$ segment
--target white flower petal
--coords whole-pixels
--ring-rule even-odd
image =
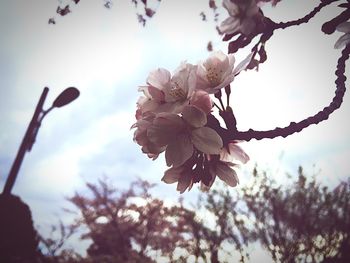
[[[228,152],[225,148],[221,151],[220,156],[220,160],[227,162],[231,162],[235,163],[236,159],[237,160],[244,164],[248,162],[250,158],[249,157],[243,150],[243,149],[236,144],[234,143],[229,143],[228,148]]]
[[[240,23],[239,19],[231,17],[229,17],[226,19],[220,24],[219,29],[221,33],[228,34],[232,34],[238,32],[240,29]]]
[[[190,174],[183,173],[180,177],[178,181],[177,188],[177,192],[178,190],[181,194],[191,185],[192,179],[192,178]]]
[[[223,181],[227,184],[232,187],[235,187],[238,183],[238,178],[236,172],[231,168],[229,166],[222,162],[219,162],[216,167],[216,175]]]
[[[148,78],[147,77],[147,82],[148,84],[161,90],[167,86],[170,82],[171,75],[169,71],[163,68],[157,68],[159,69],[150,72]]]
[[[156,110],[159,106],[159,102],[158,102],[155,100],[148,100],[144,101],[140,106],[140,110],[141,108],[142,113],[148,112],[152,112]]]
[[[196,90],[192,95],[190,99],[190,104],[200,109],[207,114],[211,112],[213,104],[209,95],[206,91],[202,90]]]
[[[148,89],[149,94],[152,96],[152,100],[153,99],[160,102],[164,101],[165,95],[164,97],[164,92],[163,92],[157,88],[153,87],[154,86],[149,86]]]
[[[222,82],[217,86],[208,91],[208,93],[215,93],[219,90],[227,86],[228,85],[234,80],[235,76],[234,74],[231,74],[225,78],[223,82]]]
[[[239,9],[238,5],[234,3],[230,0],[224,0],[223,3],[224,8],[226,9],[231,16],[235,16],[239,13]]]
[[[207,154],[219,154],[223,145],[222,139],[221,138],[216,131],[208,127],[202,127],[192,131],[192,141],[195,147],[200,151]]]
[[[184,107],[182,114],[183,119],[190,125],[197,128],[202,127],[207,123],[207,118],[205,113],[200,109],[194,106],[188,106]]]
[[[163,178],[161,180],[168,184],[171,184],[177,182],[180,177],[182,170],[183,172],[183,167],[173,167],[165,171]]]
[[[185,134],[177,137],[176,140],[169,144],[166,149],[165,153],[166,163],[168,166],[172,166],[176,167],[181,165],[187,161],[193,154],[194,149],[189,137]]]
[[[342,32],[346,33],[350,33],[350,22],[344,22],[340,24],[336,27],[336,30]]]
[[[251,53],[242,61],[236,66],[238,67],[235,67],[233,71],[234,75],[240,74],[239,73],[243,70],[245,70],[250,63],[253,57],[254,53],[253,51],[252,53]]]
[[[170,143],[175,139],[176,135],[184,129],[185,125],[183,120],[178,115],[169,113],[159,113],[154,120],[152,124],[147,131],[147,135],[152,142],[160,146],[164,146]]]
[[[339,49],[350,43],[350,34],[345,34],[339,38],[336,42],[334,46],[335,49]]]

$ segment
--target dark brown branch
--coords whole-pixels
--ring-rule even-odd
[[[331,34],[335,32],[337,26],[342,23],[346,21],[350,18],[350,9],[348,8],[336,17],[329,21],[323,24],[322,29],[322,31],[326,34]]]
[[[344,75],[345,69],[345,62],[349,57],[350,49],[350,45],[348,45],[342,50],[342,54],[338,61],[337,68],[335,72],[337,77],[335,81],[336,87],[335,95],[331,103],[321,111],[314,115],[297,123],[292,122],[287,126],[283,128],[278,127],[272,130],[262,131],[258,131],[251,129],[243,132],[239,131],[230,133],[229,138],[225,138],[225,141],[238,140],[243,140],[248,141],[254,138],[255,139],[260,140],[266,138],[270,138],[270,139],[281,136],[286,137],[294,133],[299,132],[309,126],[313,124],[317,124],[325,120],[336,110],[341,106],[346,89],[345,84],[346,76]]]
[[[236,53],[240,49],[250,44],[254,37],[259,36],[257,35],[262,34],[262,35],[259,41],[255,46],[252,51],[256,51],[258,45],[267,41],[273,34],[276,29],[285,29],[292,26],[297,26],[301,24],[306,23],[312,18],[324,7],[330,4],[340,0],[322,0],[319,5],[315,7],[312,11],[303,17],[299,19],[291,21],[277,23],[266,17],[264,19],[258,26],[256,30],[252,35],[246,36],[242,34],[236,39],[230,42],[228,48],[228,53]],[[340,15],[337,21],[340,19],[343,21],[346,17],[350,16],[348,9],[345,13]],[[226,34],[223,39],[223,41],[227,41],[239,33],[233,34]]]
[[[296,26],[305,23],[309,22],[309,20],[315,16],[322,8],[334,2],[338,1],[340,0],[324,0],[308,14],[301,18],[296,20],[285,22],[281,22],[276,24],[276,28],[274,29],[284,29],[291,26]]]

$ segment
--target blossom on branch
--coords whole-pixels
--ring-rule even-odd
[[[157,145],[150,141],[147,135],[148,130],[152,124],[153,121],[155,117],[155,114],[148,112],[141,117],[143,118],[139,118],[137,121],[131,128],[136,128],[136,130],[134,133],[134,141],[142,147],[142,152],[146,154],[150,159],[151,157],[154,161],[158,156],[159,154],[165,150],[165,147],[161,147]]]
[[[350,42],[350,22],[344,22],[340,24],[339,24],[336,29],[337,31],[345,33],[345,34],[340,37],[336,42],[334,46],[334,48],[339,49],[349,44]]]
[[[206,114],[201,110],[193,106],[186,106],[183,111],[181,117],[172,113],[162,113],[158,114],[149,128],[147,134],[149,140],[160,147],[166,147],[165,156],[167,165],[176,167],[181,165],[191,157],[196,150],[206,154],[219,154],[223,145],[222,140],[215,130],[204,126],[207,122]]]
[[[169,112],[180,113],[185,105],[189,104],[189,100],[194,91],[196,82],[196,67],[188,63],[182,63],[177,69],[172,77],[168,70],[160,68],[151,72],[147,79],[147,86],[143,86],[138,89],[144,93],[144,97],[141,97],[138,102],[138,108],[141,114],[142,113],[149,111],[157,113],[162,112]]]
[[[241,33],[245,35],[250,35],[255,29],[258,23],[262,20],[263,16],[259,11],[259,6],[255,0],[224,0],[223,3],[224,8],[227,10],[230,16],[222,22],[219,28],[220,32],[224,34],[230,34]]]
[[[235,76],[247,67],[251,59],[251,56],[249,56],[245,59],[236,67],[234,67],[235,59],[232,53],[227,55],[220,51],[216,51],[211,54],[206,60],[200,63],[197,67],[197,74],[196,89],[205,91],[211,94],[217,92],[228,85],[234,80]]]
[[[190,189],[194,183],[200,182],[207,187],[211,186],[217,176],[231,186],[237,185],[238,179],[234,168],[238,167],[237,162],[245,163],[250,159],[234,141],[226,141],[223,129],[212,113],[213,109],[212,94],[229,85],[240,71],[246,68],[251,59],[250,55],[235,68],[233,55],[226,55],[220,52],[213,52],[209,58],[198,65],[194,65],[183,62],[172,75],[168,70],[160,68],[151,72],[147,79],[147,85],[139,88],[144,94],[137,102],[136,121],[132,128],[136,129],[134,133],[134,141],[140,145],[142,150],[149,158],[156,159],[160,153],[165,152],[166,165],[170,167],[165,173],[162,179],[165,183],[178,183],[177,190],[183,193],[186,189]]]
[[[237,163],[237,161],[244,164],[248,162],[249,160],[249,156],[244,152],[242,148],[238,146],[236,141],[230,141],[227,146],[223,148],[221,152],[220,153],[220,160],[227,162],[233,163]]]
[[[235,76],[233,71],[234,67],[235,59],[232,54],[226,55],[222,51],[218,51],[211,54],[208,59],[198,65],[197,70],[197,79],[196,88],[203,90],[209,93],[216,93],[219,89],[223,88],[232,82]]]

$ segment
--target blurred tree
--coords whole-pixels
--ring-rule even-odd
[[[58,226],[54,225],[51,226],[51,231],[48,237],[44,237],[40,235],[39,236],[42,252],[47,256],[44,258],[44,262],[51,263],[69,262],[71,263],[80,262],[82,259],[82,257],[72,249],[66,248],[63,247],[68,239],[77,231],[76,226],[74,225],[65,226],[62,221],[59,221]]]
[[[349,210],[350,182],[342,182],[333,190],[321,186],[314,177],[308,181],[300,167],[298,179],[291,184],[280,185],[272,180],[273,176],[254,168],[252,183],[235,192],[226,186],[216,185],[216,188],[201,194],[196,205],[191,208],[186,207],[181,199],[174,205],[166,206],[163,201],[151,196],[149,190],[154,186],[141,180],[132,184],[127,191],[118,191],[102,180],[97,184],[86,184],[91,194],[90,197],[76,193],[70,200],[79,210],[79,214],[73,226],[74,230],[80,227],[86,230],[82,237],[84,239],[91,239],[92,243],[87,250],[88,256],[80,259],[70,251],[65,251],[57,256],[57,244],[51,250],[51,258],[55,256],[57,262],[154,262],[161,257],[170,262],[189,262],[190,255],[197,262],[230,262],[234,252],[240,254],[240,263],[249,261],[248,248],[258,243],[270,253],[273,261],[280,262],[350,262],[350,230],[350,215]],[[61,247],[65,238],[56,241]]]
[[[254,177],[253,184],[244,188],[242,197],[248,208],[248,215],[254,223],[254,230],[249,234],[257,237],[258,242],[268,250],[275,261],[282,262],[350,262],[350,213],[349,209],[350,201],[350,181],[341,183],[333,190],[323,187],[316,181],[315,177],[308,181],[300,166],[298,179],[293,185],[287,186],[278,185],[264,172],[258,173],[256,168],[253,173]]]
[[[110,186],[104,181],[100,180],[98,185],[86,184],[92,194],[91,198],[76,193],[73,197],[69,199],[80,211],[81,216],[75,223],[76,227],[87,227],[88,231],[81,237],[84,239],[90,238],[93,242],[90,246],[87,251],[91,262],[154,262],[149,255],[149,251],[157,252],[159,256],[166,256],[172,259],[173,248],[176,247],[181,237],[177,230],[176,222],[172,220],[174,210],[168,209],[161,200],[155,198],[151,198],[149,191],[152,185],[144,181],[138,181],[132,184],[130,188],[126,191],[118,191]]]

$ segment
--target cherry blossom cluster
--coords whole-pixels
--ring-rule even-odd
[[[236,120],[229,103],[231,89],[230,84],[241,71],[256,68],[267,60],[265,44],[273,35],[275,30],[296,26],[306,23],[325,7],[339,0],[323,0],[309,13],[297,20],[276,23],[262,14],[261,6],[268,2],[274,6],[281,0],[223,0],[223,5],[229,15],[218,27],[220,33],[224,35],[223,41],[228,41],[228,56],[221,51],[213,52],[208,59],[195,65],[184,62],[171,74],[168,70],[161,68],[152,71],[147,78],[146,85],[138,88],[143,94],[137,102],[136,123],[131,127],[135,129],[134,136],[134,141],[140,145],[143,153],[154,160],[164,151],[168,168],[162,179],[165,183],[177,183],[177,190],[182,193],[187,189],[191,189],[194,183],[200,183],[205,188],[209,188],[217,177],[231,186],[237,186],[238,178],[235,169],[249,160],[248,156],[238,145],[239,141],[248,141],[254,139],[274,138],[279,136],[286,137],[303,129],[313,124],[317,124],[327,119],[337,109],[341,106],[345,90],[345,63],[350,53],[350,22],[346,21],[350,18],[350,5],[349,1],[338,6],[347,9],[331,20],[323,24],[322,31],[327,34],[332,34],[336,30],[344,33],[335,44],[335,48],[343,48],[341,56],[338,60],[336,75],[336,91],[331,103],[315,114],[298,122],[292,122],[286,127],[262,131],[250,129],[246,131],[238,131],[236,127]],[[257,40],[248,56],[236,66],[233,54]],[[227,98],[225,107],[222,99],[223,90],[226,94]],[[221,117],[223,122],[217,119],[217,115]],[[218,114],[213,113],[217,107]],[[224,123],[226,127],[222,127],[220,123]]]
[[[226,55],[220,51],[212,53],[208,59],[196,65],[184,62],[171,74],[168,70],[160,68],[150,72],[145,85],[138,89],[144,94],[138,99],[136,115],[136,123],[131,127],[136,128],[133,139],[142,147],[142,151],[152,159],[156,159],[160,153],[165,152],[166,165],[171,168],[166,171],[162,180],[166,183],[177,183],[177,190],[183,193],[186,189],[190,189],[194,183],[201,182],[203,186],[210,187],[217,176],[231,186],[237,186],[238,180],[235,170],[239,163],[246,163],[249,159],[248,155],[238,146],[236,141],[226,141],[221,134],[221,130],[208,119],[215,119],[213,113],[213,104],[212,96],[229,86],[237,74],[245,68],[249,62],[249,57],[235,67],[235,60],[233,55]],[[221,108],[220,112],[226,110]]]

